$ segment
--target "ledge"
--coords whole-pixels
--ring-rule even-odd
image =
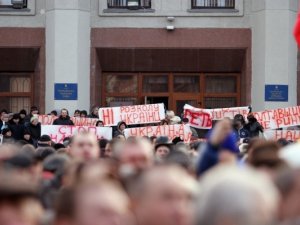
[[[234,14],[239,13],[239,10],[235,9],[222,9],[218,8],[220,9],[188,9],[187,11],[191,13],[236,13]]]
[[[115,8],[111,8],[109,9],[105,9],[104,8],[103,13],[125,13],[129,14],[140,13],[153,13],[156,11],[153,9],[135,9],[137,10],[131,9],[133,10],[129,9],[125,9]]]

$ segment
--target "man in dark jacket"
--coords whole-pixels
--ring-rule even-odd
[[[30,123],[25,126],[25,130],[31,134],[31,137],[33,141],[34,146],[36,146],[39,139],[40,139],[41,135],[41,125],[38,121],[38,117],[37,116],[33,116],[30,120]]]
[[[251,112],[247,117],[248,123],[245,125],[245,129],[248,130],[249,134],[250,139],[251,138],[260,136],[259,135],[259,132],[262,132],[263,134],[264,128],[262,126],[257,120]]]
[[[60,117],[56,119],[53,121],[53,125],[74,125],[73,121],[71,120],[67,109],[62,109],[61,112]]]
[[[12,136],[15,140],[19,140],[23,139],[24,127],[24,125],[20,123],[20,121],[21,119],[19,114],[17,113],[15,114],[14,114],[12,119],[8,121],[8,126],[12,132]]]
[[[25,126],[26,124],[27,126],[30,122],[31,118],[35,115],[39,114],[39,111],[37,107],[36,106],[32,106],[30,110],[30,113],[27,115],[26,116],[24,119]]]
[[[125,130],[127,126],[125,122],[124,121],[120,121],[117,125],[117,130],[115,131],[113,136],[115,137],[119,137],[117,136],[121,135],[125,137],[124,130]]]

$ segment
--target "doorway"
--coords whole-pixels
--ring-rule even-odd
[[[156,104],[163,103],[164,105],[166,110],[168,110],[169,100],[169,98],[167,97],[157,97],[145,96],[145,104]]]

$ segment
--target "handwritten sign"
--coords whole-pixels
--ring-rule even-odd
[[[42,125],[41,128],[41,134],[44,135],[48,135],[50,136],[52,141],[56,143],[62,143],[64,139],[64,138],[72,136],[78,133],[79,132],[90,132],[96,135],[98,139],[108,139],[108,140],[112,139],[112,128],[110,127],[104,127],[84,126],[71,126],[51,125]]]
[[[186,104],[184,107],[184,117],[189,119],[189,123],[191,127],[194,127],[200,129],[211,129],[212,127],[212,116],[211,112],[204,109],[200,109]]]
[[[300,106],[293,106],[295,107],[282,108],[271,110],[266,110],[261,112],[257,112],[253,113],[256,118],[266,130],[269,129],[275,129],[293,126],[300,125]]]
[[[268,130],[264,132],[264,134],[265,138],[269,140],[277,140],[283,138],[287,140],[296,141],[300,139],[300,130]]]
[[[72,120],[75,126],[96,126],[98,119],[94,118],[88,118],[74,117],[69,118]],[[42,125],[52,125],[54,120],[58,118],[59,117],[48,115],[38,115],[38,120],[41,124]]]
[[[127,138],[132,136],[137,137],[149,136],[148,137],[154,136],[158,137],[161,136],[165,136],[169,137],[169,140],[173,140],[174,138],[179,137],[185,142],[189,142],[191,138],[192,133],[189,126],[187,125],[180,124],[176,124],[174,125],[170,125],[154,126],[150,126],[133,128],[125,129],[125,137]]]
[[[123,121],[128,125],[135,124],[142,124],[157,123],[161,121],[161,120],[165,118],[164,105],[162,104],[150,104],[146,105],[142,105],[124,106],[119,107],[101,108],[99,110],[99,119],[103,121],[104,121],[105,126],[116,126],[118,122]]]

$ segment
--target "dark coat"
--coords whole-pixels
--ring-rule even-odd
[[[16,140],[20,140],[23,139],[24,127],[24,125],[22,124],[17,123],[19,124],[17,124],[12,121],[11,120],[8,124],[8,128],[10,129],[12,133],[12,137]]]
[[[39,123],[35,126],[31,123],[30,123],[25,127],[26,131],[27,131],[31,134],[31,138],[32,138],[34,142],[37,142],[39,139],[41,135],[41,124]]]
[[[73,121],[71,120],[69,116],[68,116],[65,118],[64,118],[60,116],[60,117],[56,119],[53,121],[53,125],[74,125]]]
[[[259,136],[259,132],[263,132],[264,129],[263,128],[261,124],[255,119],[255,121],[253,118],[253,121],[247,123],[244,128],[249,132],[249,136],[250,138],[257,137]]]
[[[123,124],[124,124],[126,129],[127,127],[127,126],[125,122],[124,121],[120,121],[117,125],[117,131],[116,129],[113,135],[113,137],[116,137],[120,135],[125,136],[124,131],[123,132],[120,130],[120,126]]]

